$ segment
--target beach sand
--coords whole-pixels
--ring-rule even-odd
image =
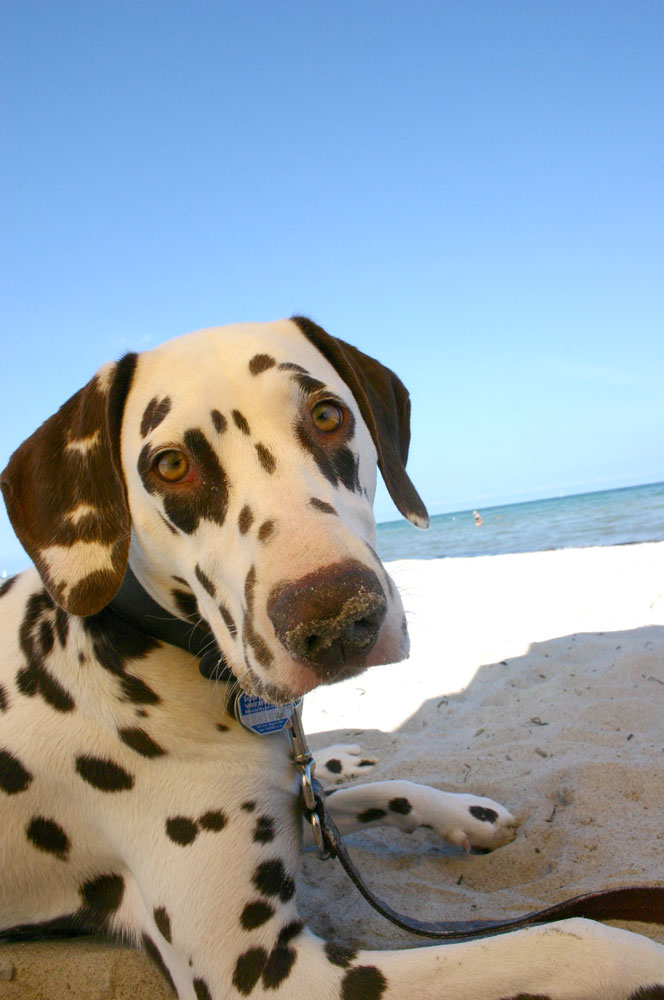
[[[411,658],[404,664],[375,668],[358,678],[308,695],[303,718],[314,748],[338,742],[360,743],[366,755],[380,758],[367,780],[405,777],[445,789],[487,795],[504,803],[521,821],[515,841],[490,855],[474,855],[442,845],[429,830],[407,835],[375,828],[347,838],[355,860],[374,889],[396,908],[422,919],[464,919],[516,915],[578,893],[625,884],[664,883],[664,542],[462,559],[394,562],[389,567],[404,596],[412,639]],[[92,942],[0,946],[0,998],[93,996],[118,1000],[139,995],[152,999],[171,996],[143,956]],[[392,927],[370,909],[335,863],[308,855],[300,881],[301,909],[317,932],[341,942],[368,947],[418,946],[426,943]],[[643,925],[629,925],[664,942],[664,929]],[[11,982],[2,981],[2,963],[11,961],[18,971]]]

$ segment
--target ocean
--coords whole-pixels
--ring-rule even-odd
[[[538,551],[574,547],[605,546],[664,540],[664,483],[651,484],[478,509],[483,523],[476,526],[473,510],[432,516],[429,531],[418,530],[405,520],[378,524],[377,547],[382,560],[464,557]]]

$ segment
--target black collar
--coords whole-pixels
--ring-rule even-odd
[[[156,639],[178,647],[199,658],[199,670],[204,677],[224,681],[234,681],[234,677],[208,628],[201,624],[193,624],[176,617],[152,599],[136,578],[131,569],[127,567],[121,586],[109,606],[121,617],[144,633]]]

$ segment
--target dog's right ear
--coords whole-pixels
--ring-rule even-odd
[[[104,365],[90,382],[67,402],[14,452],[0,479],[7,510],[17,536],[35,564],[52,598],[67,611],[80,617],[96,613],[110,601],[121,584],[127,563],[130,537],[130,524],[125,483],[120,460],[120,436],[124,406],[138,356],[130,353],[118,362]]]

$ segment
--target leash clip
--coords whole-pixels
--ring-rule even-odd
[[[287,724],[293,752],[293,761],[300,777],[301,792],[305,816],[311,826],[313,838],[319,859],[326,860],[331,856],[326,846],[319,808],[320,784],[314,779],[315,761],[308,745],[301,718],[301,703],[296,703]]]

